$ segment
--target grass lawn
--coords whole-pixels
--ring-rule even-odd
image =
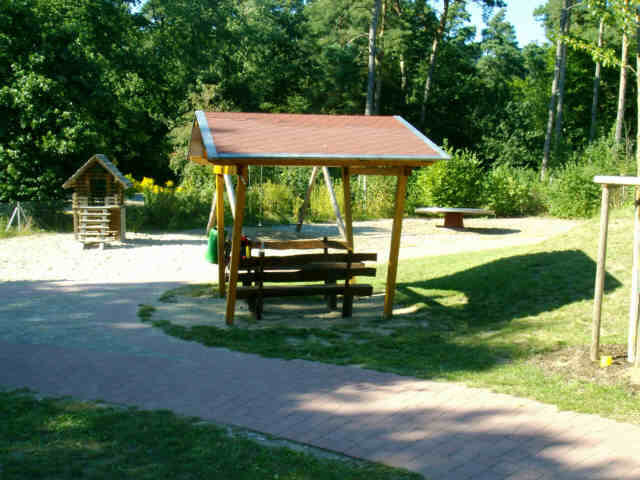
[[[173,324],[153,311],[146,312],[148,318],[171,335],[213,346],[277,357],[306,359],[339,364],[350,364],[422,378],[460,381],[557,405],[562,409],[598,414],[627,422],[640,423],[639,387],[627,375],[631,370],[625,361],[631,260],[632,211],[625,209],[611,213],[602,334],[603,353],[614,355],[614,365],[603,370],[588,360],[599,227],[598,219],[593,219],[565,234],[536,245],[401,261],[395,306],[412,306],[415,311],[401,322],[396,319],[351,322],[321,329],[287,327],[252,329],[197,326],[189,328]],[[381,265],[374,286],[377,291],[383,291],[386,268]],[[198,293],[210,291],[199,286]]]
[[[420,479],[420,475],[364,462],[324,458],[282,447],[264,445],[249,438],[246,433],[219,428],[191,418],[181,418],[167,411],[145,411],[115,408],[103,405],[59,399],[37,399],[25,392],[0,392],[0,476],[3,480],[44,478],[51,479],[180,479],[278,479],[282,480],[327,479],[362,479],[371,480],[394,479]]]

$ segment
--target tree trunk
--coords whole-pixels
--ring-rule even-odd
[[[541,180],[545,180],[547,172],[549,160],[552,133],[553,131],[553,124],[556,108],[556,103],[557,99],[562,57],[563,44],[564,44],[561,33],[564,31],[567,18],[568,11],[567,11],[569,0],[563,0],[559,31],[559,36],[556,47],[556,55],[554,71],[554,76],[552,84],[551,95],[548,111],[548,118],[544,145],[543,150],[543,158],[541,166],[540,175]]]
[[[616,144],[622,144],[622,134],[623,128],[627,80],[628,62],[628,37],[627,33],[623,31],[620,76],[618,102],[615,132],[615,140]]]
[[[601,73],[601,62],[597,60],[595,70],[593,86],[593,96],[591,112],[591,123],[589,137],[589,143],[595,138],[597,123],[597,114],[598,102],[599,88]],[[604,16],[600,20],[598,39],[598,49],[601,49],[603,45],[604,23]]]
[[[640,176],[640,14],[636,14],[636,21],[637,25],[636,34],[637,47],[636,54],[636,68],[637,104],[637,119],[636,142],[636,169],[637,167],[636,175]],[[640,366],[637,362],[635,366]]]
[[[374,114],[378,115],[380,112],[380,107],[382,88],[382,79],[383,81],[382,69],[384,54],[384,39],[383,39],[385,27],[386,11],[386,0],[383,0],[381,8],[380,31],[378,37],[376,61],[376,81],[374,103]]]
[[[406,62],[404,57],[404,53],[401,53],[399,62],[400,62],[401,81],[401,85],[402,99],[404,104],[406,104],[407,82]]]
[[[446,25],[449,6],[449,0],[443,0],[443,10],[438,28],[435,36],[433,40],[429,62],[427,77],[425,81],[425,85],[420,119],[421,127],[424,131],[426,118],[426,111],[427,103],[431,87],[432,80],[439,43],[444,33]]]
[[[375,71],[376,45],[376,39],[378,19],[379,19],[382,0],[374,0],[374,6],[372,12],[372,16],[369,31],[369,47],[368,70],[368,76],[367,95],[365,111],[365,115],[371,115],[373,111],[374,107]]]
[[[557,148],[562,142],[563,111],[564,107],[564,98],[565,82],[567,58],[567,44],[564,39],[569,35],[571,19],[570,18],[570,11],[572,0],[568,0],[567,5],[567,12],[566,17],[562,31],[563,39],[561,58],[560,74],[558,88],[558,94],[555,125],[555,133],[554,144]]]

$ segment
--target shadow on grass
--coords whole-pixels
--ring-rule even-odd
[[[211,322],[211,316],[203,313],[201,322],[181,325],[172,322],[170,318],[154,315],[155,324],[168,334],[212,347],[225,347],[234,350],[282,358],[302,358],[338,364],[351,364],[422,378],[442,378],[454,380],[474,372],[483,372],[503,363],[530,357],[547,350],[552,343],[534,338],[538,328],[548,328],[547,337],[560,341],[567,341],[535,316],[592,298],[596,264],[578,249],[513,256],[496,260],[449,275],[427,280],[398,283],[393,319],[382,320],[381,296],[354,304],[354,317],[346,322],[335,315],[331,317],[320,299],[275,300],[265,307],[265,319],[260,322],[262,328],[253,328],[250,324],[229,329]],[[405,271],[405,278],[424,277],[430,261],[423,258],[412,263],[413,272]],[[610,291],[622,284],[607,274],[605,288]],[[531,316],[531,321],[513,322]]]
[[[398,283],[396,301],[400,303],[421,304],[433,315],[448,317],[464,322],[470,328],[492,328],[518,318],[533,316],[556,309],[575,302],[593,298],[596,265],[589,256],[578,250],[566,250],[513,256],[503,258],[443,277],[421,281]],[[454,291],[463,293],[466,297],[466,303],[462,305],[447,306],[438,302],[434,291]],[[607,273],[605,280],[605,292],[622,286],[618,280]]]

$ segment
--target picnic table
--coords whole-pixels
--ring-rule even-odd
[[[493,211],[485,209],[475,208],[465,208],[443,207],[422,207],[415,210],[416,214],[432,214],[436,215],[440,214],[444,214],[444,225],[439,225],[440,227],[451,228],[464,228],[463,217],[466,215],[471,215],[486,216],[495,214]]]

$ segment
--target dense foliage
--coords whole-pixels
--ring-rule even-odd
[[[210,173],[186,160],[193,109],[344,114],[362,114],[366,97],[372,0],[145,0],[0,0],[0,202],[61,198],[61,183],[93,153],[105,153],[125,172],[163,182],[172,178],[205,204],[212,187]],[[550,164],[556,186],[535,183],[535,171],[540,168],[554,67],[562,0],[548,0],[536,13],[545,26],[550,43],[519,46],[512,26],[506,19],[503,0],[450,1],[445,18],[439,2],[426,0],[383,0],[376,33],[374,113],[401,115],[436,142],[466,153],[446,167],[411,177],[408,209],[428,203],[488,206],[503,214],[560,213],[547,196],[561,193],[561,175],[587,181],[586,163],[594,172],[605,166],[588,161],[594,62],[608,52],[599,82],[596,132],[606,137],[616,118],[619,69],[614,60],[620,49],[623,14],[602,2],[577,2],[571,9],[570,47],[567,52],[562,124],[554,138]],[[251,171],[253,188],[249,192],[249,218],[265,217],[264,209],[298,208],[309,178],[309,170],[266,168]],[[394,196],[394,184],[388,179],[355,180],[356,216],[389,215],[388,199]],[[629,83],[624,101],[626,138],[634,132],[634,81]],[[488,25],[480,32],[470,23],[469,6],[473,3],[484,8]],[[445,169],[459,168],[451,178],[464,183],[435,186]],[[601,17],[606,20],[603,50],[594,49]],[[592,207],[568,211],[561,206],[562,215],[588,215]],[[331,212],[312,206],[312,216],[323,218]],[[567,179],[568,191],[577,187]],[[273,220],[285,218],[274,211]],[[423,126],[420,111],[427,112]]]

